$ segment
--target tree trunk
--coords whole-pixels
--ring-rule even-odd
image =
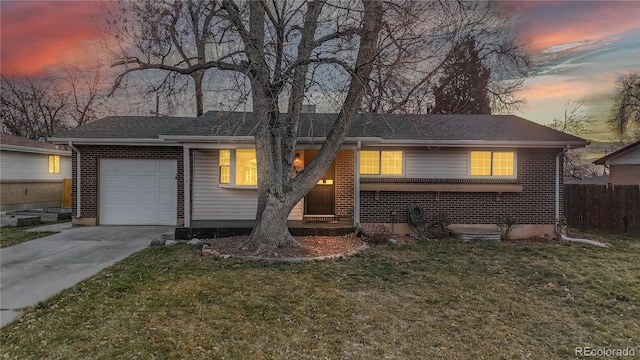
[[[331,164],[341,146],[362,101],[365,90],[365,84],[370,74],[373,60],[376,52],[376,45],[382,22],[382,3],[378,1],[364,1],[365,10],[355,72],[352,76],[348,92],[337,120],[318,153],[306,169],[293,179],[291,177],[293,159],[297,137],[295,133],[285,134],[283,121],[279,118],[278,103],[279,89],[267,85],[270,78],[267,63],[262,52],[264,35],[264,12],[257,2],[251,2],[251,30],[254,41],[247,47],[249,58],[254,60],[251,64],[250,76],[252,87],[253,111],[259,125],[256,134],[256,149],[258,172],[258,202],[255,226],[248,241],[249,245],[258,246],[258,252],[268,249],[298,244],[287,228],[287,217],[297,202],[309,192]],[[299,96],[295,90],[304,88],[305,76],[300,76],[292,86],[294,90],[289,109],[294,111],[286,126],[295,129],[303,96]],[[312,39],[313,31],[304,32]],[[305,67],[297,70],[305,70],[300,75],[306,73]],[[320,6],[316,9],[319,15]],[[309,56],[302,54],[303,58]]]
[[[293,206],[289,205],[290,201],[286,201],[288,197],[277,196],[269,192],[266,197],[265,207],[261,214],[261,218],[257,221],[248,241],[248,245],[257,246],[257,254],[269,249],[283,247],[293,245],[297,247],[298,243],[290,233],[287,224],[287,218]]]
[[[196,108],[197,112],[196,116],[199,116],[203,114],[203,94],[202,83],[204,75],[204,70],[200,70],[195,72],[191,76],[193,77],[195,85]]]

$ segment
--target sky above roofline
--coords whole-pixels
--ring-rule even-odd
[[[562,115],[566,101],[584,100],[586,113],[597,120],[592,132],[581,136],[597,140],[613,140],[606,123],[615,89],[615,81],[618,76],[633,71],[640,71],[640,1],[497,1],[498,7],[512,16],[514,30],[527,42],[527,50],[537,66],[534,77],[526,81],[526,88],[521,94],[528,102],[516,115],[544,124]],[[115,2],[99,1],[1,1],[0,6],[0,68],[3,75],[21,74],[32,75],[44,72],[48,67],[62,62],[81,63],[94,52],[97,40],[111,41],[98,31],[101,24],[100,12],[114,8]]]

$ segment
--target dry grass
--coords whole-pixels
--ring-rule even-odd
[[[242,359],[320,359],[529,358],[574,358],[574,346],[640,349],[640,239],[605,238],[613,246],[605,248],[563,244],[523,244],[485,241],[465,243],[453,240],[425,242],[409,245],[385,245],[346,260],[289,264],[203,258],[190,246],[149,248],[26,312],[20,321],[1,329],[2,358],[16,359],[211,358]]]
[[[55,234],[55,232],[28,232],[24,230],[37,226],[43,226],[40,223],[39,225],[23,227],[16,227],[10,226],[0,227],[0,248],[2,248],[18,244],[27,241],[39,238],[50,235]]]

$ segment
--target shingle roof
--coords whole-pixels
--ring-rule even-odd
[[[53,138],[71,138],[120,139],[158,139],[159,136],[167,133],[174,129],[183,127],[189,128],[191,122],[196,119],[192,117],[163,117],[141,116],[108,116],[97,121],[56,134]]]
[[[5,145],[10,145],[14,146],[23,147],[43,149],[52,150],[56,150],[56,145],[50,143],[34,140],[12,135],[5,133],[0,133],[0,144]]]
[[[484,141],[533,141],[586,142],[582,139],[535,123],[513,115],[409,115],[387,114],[380,115],[360,114],[354,122],[347,137],[371,137],[394,140],[455,141],[473,140]],[[157,138],[161,135],[176,136],[250,136],[255,134],[255,122],[252,113],[210,111],[197,118],[161,117],[108,117],[87,125],[59,134],[56,138],[96,138],[100,139],[119,138]],[[300,137],[326,137],[338,114],[309,113],[302,114],[298,133]]]

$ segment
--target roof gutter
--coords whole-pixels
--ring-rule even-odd
[[[589,145],[590,141],[510,141],[464,140],[412,140],[392,139],[386,140],[377,141],[379,145],[395,145],[399,146],[406,145],[438,146],[457,147],[467,147],[471,146],[486,147],[516,147],[521,148],[532,147],[541,148],[545,147],[550,148],[556,148],[560,146],[569,146],[572,148],[583,147]]]
[[[0,147],[1,150],[9,151],[22,152],[30,153],[47,154],[53,154],[57,155],[70,156],[70,152],[69,151],[54,149],[39,148],[33,147],[22,146],[5,144],[1,144]]]
[[[49,138],[50,142],[58,144],[65,144],[69,142],[74,142],[75,144],[90,145],[150,145],[173,146],[182,146],[179,144],[173,144],[163,140],[164,139],[136,138],[55,138]]]
[[[255,143],[255,136],[192,136],[170,135],[160,135],[159,138],[163,140],[179,142],[183,142],[196,143],[200,142],[207,143]],[[343,143],[353,143],[355,144],[362,141],[371,142],[379,142],[383,140],[378,137],[346,137]],[[297,143],[321,143],[325,141],[327,137],[297,137]]]
[[[81,173],[81,154],[79,150],[73,145],[72,141],[68,141],[68,145],[72,150],[76,152],[77,155],[76,160],[76,218],[81,218]]]

